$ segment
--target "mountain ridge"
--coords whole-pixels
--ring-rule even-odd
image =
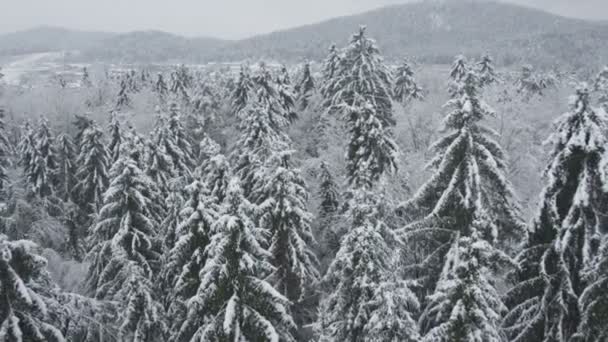
[[[59,40],[58,47],[67,47],[82,51],[79,58],[118,62],[141,62],[145,63],[173,61],[192,62],[259,60],[263,58],[283,61],[298,62],[305,59],[320,60],[325,56],[327,49],[333,42],[342,47],[359,25],[365,24],[371,36],[376,38],[383,53],[388,59],[399,59],[405,56],[414,57],[426,63],[446,63],[459,53],[475,56],[487,51],[494,55],[499,63],[507,65],[522,62],[528,62],[546,65],[561,63],[574,67],[581,67],[588,63],[602,63],[608,61],[608,52],[603,48],[608,42],[608,22],[594,21],[564,17],[533,8],[493,1],[469,1],[427,1],[392,5],[359,14],[334,18],[316,23],[254,36],[238,40],[231,40],[203,37],[186,37],[157,30],[139,31],[124,33],[97,33],[84,44],[81,39],[82,32],[72,34],[72,39]],[[6,49],[6,35],[0,35],[0,51],[11,51],[10,46]],[[38,48],[50,48],[42,44],[32,44]]]

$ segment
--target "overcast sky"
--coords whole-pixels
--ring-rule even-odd
[[[234,39],[315,22],[334,17],[357,13],[389,4],[407,2],[412,0],[4,0],[0,24],[0,32],[10,32],[42,25],[61,26],[74,29],[122,32],[147,29],[154,29],[192,36],[200,35]],[[608,20],[608,0],[504,0],[540,8],[566,16]]]

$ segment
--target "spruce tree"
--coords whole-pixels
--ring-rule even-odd
[[[54,139],[51,133],[46,119],[41,118],[39,122],[38,127],[33,137],[35,146],[33,148],[31,162],[25,173],[26,181],[29,186],[29,190],[32,194],[41,199],[46,199],[54,194],[54,188],[56,177],[57,167],[56,152],[54,148]]]
[[[340,67],[341,57],[337,49],[335,44],[331,44],[328,54],[326,58],[323,62],[322,71],[322,84],[320,88],[320,92],[323,97],[323,102],[326,107],[331,107],[332,97],[335,92],[333,88],[335,82],[333,81],[337,74]]]
[[[325,161],[322,161],[319,167],[319,190],[318,194],[321,200],[319,209],[321,217],[326,217],[334,215],[337,211],[339,206],[339,191],[328,165]]]
[[[577,332],[573,340],[575,341],[588,342],[603,341],[608,339],[608,326],[606,323],[608,320],[608,239],[605,234],[597,256],[595,259],[585,271],[584,275],[587,285],[579,298],[579,307],[581,311],[581,322],[577,328]]]
[[[310,99],[315,89],[315,82],[310,69],[310,62],[305,62],[302,68],[301,76],[295,88],[297,96],[297,100],[299,109],[303,110],[307,109],[310,104]]]
[[[334,76],[326,87],[327,91],[326,98],[331,98],[331,106],[341,106],[345,104],[351,107],[360,106],[364,103],[368,103],[374,107],[377,116],[383,127],[391,126],[395,124],[392,111],[392,76],[389,68],[384,62],[379,50],[374,41],[366,36],[366,29],[363,25],[357,33],[352,36],[350,43],[344,50],[339,67]]]
[[[157,188],[139,167],[131,152],[133,147],[131,142],[124,145],[120,157],[111,169],[111,182],[104,196],[103,204],[95,224],[91,231],[90,243],[92,248],[88,256],[90,264],[87,280],[88,291],[96,298],[122,303],[122,311],[119,318],[121,341],[162,341],[163,333],[162,306],[159,304],[154,282],[159,271],[160,247],[158,232],[160,219],[163,215],[163,209],[157,206],[159,193]]]
[[[501,301],[501,297],[492,278],[492,272],[496,272],[500,261],[507,265],[511,262],[509,257],[505,255],[481,237],[487,218],[479,218],[473,225],[473,231],[467,236],[457,234],[445,258],[445,263],[434,293],[427,298],[428,303],[420,318],[420,326],[423,337],[420,341],[437,342],[501,342],[506,340],[500,326],[502,316],[506,310],[505,304]]]
[[[248,198],[252,198],[254,189],[257,188],[257,183],[260,182],[260,175],[258,170],[263,167],[265,161],[275,152],[287,149],[290,139],[282,132],[282,128],[288,125],[284,117],[275,113],[267,106],[254,102],[246,107],[242,114],[243,119],[239,126],[241,133],[231,157],[235,166],[235,173],[241,180],[245,194]]]
[[[171,158],[179,176],[186,177],[190,176],[196,163],[192,146],[188,135],[182,122],[182,115],[179,106],[173,101],[169,106],[169,110],[167,119],[165,137],[164,143],[166,152]]]
[[[479,62],[477,62],[477,72],[479,76],[479,80],[481,87],[483,87],[494,84],[498,81],[494,66],[493,60],[488,54],[484,54]]]
[[[277,81],[273,80],[272,75],[265,64],[262,62],[253,80],[256,91],[256,98],[258,103],[265,107],[272,121],[284,121],[286,126],[297,119],[297,115],[294,110],[295,101],[291,85],[282,81],[282,78],[277,78]]]
[[[593,89],[597,94],[597,100],[600,106],[606,111],[608,111],[608,66],[606,66],[596,77],[594,81],[594,85]]]
[[[103,137],[103,133],[96,123],[92,122],[84,131],[80,143],[80,150],[76,160],[77,169],[76,174],[76,183],[74,187],[74,197],[77,203],[85,213],[89,214],[97,212],[103,201],[103,195],[108,185],[109,154],[107,150]]]
[[[289,301],[274,289],[264,278],[273,271],[273,266],[267,261],[271,256],[263,247],[267,243],[263,229],[256,228],[249,215],[253,209],[244,197],[238,181],[233,180],[230,184],[225,200],[220,209],[220,216],[211,229],[214,233],[206,252],[207,259],[201,273],[200,285],[195,297],[188,301],[188,317],[179,332],[178,340],[225,341],[295,341],[291,332],[295,329],[295,325],[289,313]]]
[[[110,113],[109,134],[109,142],[108,149],[110,157],[110,164],[112,164],[119,158],[120,154],[121,145],[125,139],[122,125],[119,119],[117,113],[113,111]]]
[[[557,120],[555,130],[549,140],[553,146],[550,162],[546,172],[548,182],[541,197],[540,208],[524,250],[519,257],[520,271],[513,275],[516,284],[506,296],[511,310],[505,321],[506,330],[512,341],[544,340],[549,341],[569,340],[575,333],[581,321],[579,301],[588,283],[584,273],[596,257],[602,229],[606,222],[600,211],[606,204],[607,190],[604,174],[606,137],[606,115],[604,111],[591,108],[588,85],[580,84],[571,100],[571,109]],[[583,303],[583,311],[587,308]]]
[[[373,104],[357,94],[352,94],[356,99],[352,106],[346,104],[343,109],[350,133],[350,138],[347,150],[347,177],[349,184],[355,188],[364,187],[370,187],[379,180],[382,175],[393,172],[397,165],[396,161],[398,152],[398,147],[392,138],[392,133],[389,127],[384,126],[382,122],[382,115]]]
[[[312,250],[315,241],[311,228],[312,215],[307,208],[307,203],[309,195],[305,182],[299,171],[292,166],[291,156],[294,151],[276,152],[265,165],[265,173],[262,177],[263,181],[255,191],[258,196],[259,225],[270,232],[270,241],[269,251],[272,255],[271,261],[275,269],[270,279],[279,292],[295,303],[302,300],[306,286],[317,281],[319,277],[317,268],[318,262]]]
[[[232,174],[231,167],[227,158],[223,154],[218,154],[208,159],[208,160],[203,166],[202,173],[205,186],[208,190],[211,197],[215,199],[216,203],[220,204],[224,201]]]
[[[52,292],[53,285],[46,269],[46,260],[36,253],[37,246],[32,242],[28,240],[9,241],[5,235],[0,235],[0,342],[62,342],[66,341],[60,330],[61,328],[53,318],[57,314],[56,307],[49,307],[48,303],[52,300]]]
[[[127,80],[123,78],[120,83],[120,88],[117,97],[115,108],[116,111],[123,111],[123,110],[131,108],[132,104],[132,102],[129,95],[129,85]]]
[[[423,90],[418,85],[414,77],[414,73],[407,60],[404,60],[402,64],[397,68],[396,72],[394,90],[394,95],[395,99],[405,105],[409,104],[414,100],[423,100],[424,98]]]
[[[163,74],[159,72],[157,76],[157,79],[154,85],[154,90],[157,94],[162,103],[166,98],[168,93],[168,88],[163,76]]]
[[[57,195],[65,202],[71,201],[72,192],[75,182],[75,147],[71,138],[68,134],[63,133],[58,136],[55,149],[57,152]]]
[[[448,250],[454,234],[458,232],[464,237],[470,237],[471,227],[476,217],[488,217],[492,218],[479,234],[490,243],[498,242],[502,248],[512,249],[523,239],[524,225],[520,217],[520,211],[511,184],[505,177],[506,165],[505,156],[501,147],[495,139],[498,135],[495,131],[479,122],[493,114],[493,110],[486,105],[478,95],[478,78],[474,72],[469,72],[458,92],[460,96],[449,101],[446,106],[449,110],[443,122],[443,131],[447,134],[433,145],[435,156],[428,165],[434,172],[430,179],[420,188],[412,198],[400,206],[400,211],[410,223],[403,230],[405,238],[415,244],[407,253],[409,259],[407,268],[409,275],[421,281],[421,297],[430,289],[434,288],[443,263],[443,257]]]
[[[417,300],[405,282],[401,282],[391,274],[395,271],[394,250],[402,245],[384,221],[386,207],[373,193],[363,190],[356,190],[347,216],[351,229],[344,237],[335,258],[323,278],[323,285],[331,291],[322,299],[317,326],[320,341],[418,341],[418,334],[412,311],[416,307]],[[381,293],[379,289],[395,289],[394,293]],[[402,330],[397,331],[395,324],[402,324]]]
[[[172,318],[173,331],[178,332],[186,319],[186,302],[196,296],[201,283],[201,271],[204,267],[207,256],[205,250],[209,244],[213,233],[212,226],[217,219],[219,209],[213,197],[209,196],[208,192],[201,180],[195,180],[186,187],[187,198],[179,214],[179,222],[172,235],[170,231],[171,227],[165,227],[169,233],[165,239],[166,246],[171,248],[168,254],[167,263],[163,272],[163,280],[171,291],[168,298],[168,305]],[[186,334],[190,336],[195,332],[183,330],[180,334],[174,334],[172,338],[174,340],[180,335]]]
[[[21,135],[19,143],[17,147],[19,155],[19,159],[18,164],[23,170],[23,174],[27,180],[29,176],[33,171],[35,166],[34,162],[37,157],[36,138],[36,133],[31,125],[30,121],[26,121],[24,125],[22,126],[20,131]],[[29,179],[27,184],[30,184]]]
[[[4,190],[8,177],[6,167],[10,165],[9,158],[11,154],[12,149],[10,141],[8,137],[4,120],[4,111],[0,106],[0,190]]]
[[[250,75],[250,71],[248,65],[241,65],[240,72],[233,91],[231,95],[231,101],[232,113],[237,114],[241,111],[246,107],[250,100],[251,94],[253,88],[253,84]]]
[[[462,55],[458,55],[453,62],[451,68],[449,75],[448,92],[452,98],[459,96],[459,91],[463,89],[462,84],[468,76],[470,69],[466,57]]]

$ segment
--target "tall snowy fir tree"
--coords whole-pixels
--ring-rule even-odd
[[[472,230],[467,236],[457,233],[445,258],[445,263],[434,293],[428,297],[428,303],[420,318],[420,326],[423,337],[420,341],[429,342],[504,342],[505,338],[500,326],[502,316],[507,309],[496,289],[496,285],[491,276],[492,272],[496,272],[499,267],[501,261],[506,265],[510,264],[510,258],[502,253],[481,237],[488,218],[479,218],[472,226]]]
[[[154,87],[154,91],[158,96],[161,101],[161,102],[165,100],[168,94],[168,87],[165,81],[162,73],[158,73],[156,83],[155,81]]]
[[[343,111],[345,120],[351,134],[346,156],[347,175],[351,196],[346,215],[348,231],[340,241],[340,248],[322,280],[327,293],[322,296],[316,327],[321,341],[366,341],[378,338],[378,332],[383,329],[387,340],[416,341],[418,336],[411,309],[415,307],[415,297],[406,284],[393,277],[395,269],[395,248],[402,245],[385,221],[388,208],[382,196],[374,194],[371,190],[380,190],[379,184],[383,176],[392,172],[396,167],[397,146],[392,139],[391,127],[394,123],[391,99],[392,91],[390,74],[372,40],[365,37],[365,27],[351,38],[351,45],[345,49],[339,72],[332,82],[333,105]],[[399,291],[391,298],[377,291],[378,287],[393,288],[399,286]],[[396,331],[395,325],[403,324],[403,330]],[[386,317],[387,313],[393,311],[393,317]],[[392,307],[395,302],[400,303],[398,308]]]
[[[418,341],[419,337],[412,310],[417,308],[418,302],[415,295],[409,288],[407,284],[394,277],[394,250],[401,247],[400,242],[384,221],[386,207],[382,200],[369,191],[357,190],[350,204],[351,208],[347,215],[351,229],[343,238],[339,249],[323,279],[323,284],[331,291],[321,300],[319,317],[316,326],[320,341]],[[394,290],[391,294],[379,291],[379,289]]]
[[[481,87],[483,87],[494,84],[498,81],[497,75],[495,71],[493,59],[488,54],[484,54],[481,59],[476,65],[477,70],[476,70],[479,76],[479,80]]]
[[[448,92],[451,97],[455,98],[459,96],[459,91],[463,89],[461,84],[467,77],[469,73],[470,69],[466,57],[462,55],[458,55],[453,62],[451,68],[449,75]]]
[[[367,102],[373,106],[377,116],[383,127],[391,126],[395,124],[392,111],[392,78],[391,71],[385,63],[375,42],[366,36],[366,29],[363,25],[357,33],[352,36],[350,43],[344,50],[339,66],[333,78],[329,81],[327,97],[331,98],[331,106],[340,106],[344,104],[352,107],[361,106]]]
[[[5,115],[4,111],[2,107],[0,107],[0,191],[5,189],[5,187],[8,177],[6,168],[10,165],[9,158],[11,154],[12,150],[11,143],[8,137],[7,131],[5,123]]]
[[[408,61],[404,60],[402,64],[396,70],[394,90],[394,98],[401,103],[405,105],[409,104],[414,100],[423,100],[424,98],[423,90],[419,86],[415,80],[414,73]]]
[[[217,219],[219,207],[200,180],[195,180],[186,187],[188,196],[179,214],[180,220],[174,232],[167,231],[166,245],[171,247],[163,273],[163,280],[171,291],[169,297],[168,308],[171,316],[172,334],[172,341],[179,341],[185,335],[192,336],[194,332],[192,326],[188,327],[184,325],[186,318],[186,303],[197,294],[201,281],[201,273],[207,258],[206,249],[210,242],[213,233],[212,226]],[[174,240],[171,244],[170,238]]]
[[[24,154],[31,154],[29,165],[24,168],[25,179],[28,186],[28,191],[37,198],[45,200],[54,194],[54,190],[56,181],[57,164],[54,140],[46,119],[40,118],[36,131],[31,133],[32,134],[25,142],[24,148],[30,150]]]
[[[117,97],[115,108],[116,111],[123,111],[129,109],[132,105],[132,101],[129,95],[129,84],[128,82],[124,77],[120,84],[120,88]]]
[[[406,253],[407,264],[406,268],[408,276],[418,280],[421,288],[419,295],[423,298],[434,289],[444,262],[444,257],[451,245],[455,233],[459,233],[464,237],[471,237],[471,227],[475,220],[484,217],[490,217],[479,233],[491,244],[499,241],[500,247],[513,248],[523,239],[525,227],[520,217],[520,211],[511,184],[505,177],[506,164],[504,152],[495,139],[498,135],[494,130],[483,125],[480,121],[492,115],[493,111],[478,96],[478,76],[470,71],[457,92],[463,94],[445,104],[449,111],[443,121],[443,131],[447,134],[434,144],[435,157],[429,162],[428,167],[435,172],[430,178],[414,195],[411,199],[400,205],[399,211],[410,223],[402,230],[404,238],[409,241]]]
[[[103,200],[103,195],[108,185],[108,173],[110,157],[105,144],[102,131],[97,124],[93,122],[84,130],[80,142],[80,149],[76,161],[77,168],[76,175],[76,183],[74,187],[74,197],[85,213],[90,214],[98,212]]]
[[[606,323],[608,320],[608,237],[604,235],[597,257],[587,268],[584,275],[587,285],[579,298],[579,307],[581,311],[581,321],[577,329],[577,333],[573,339],[574,341],[589,342],[602,341],[608,339],[608,326]]]
[[[165,138],[164,143],[166,152],[171,158],[178,175],[182,177],[190,177],[195,165],[195,158],[191,142],[183,124],[183,118],[179,106],[174,102],[169,104],[166,126]]]
[[[37,246],[32,242],[28,240],[9,241],[5,235],[0,235],[0,342],[62,342],[66,341],[60,329],[58,322],[52,320],[58,313],[51,311],[57,308],[47,306],[52,296],[53,285],[46,269],[47,261],[36,253]]]
[[[164,325],[161,306],[157,294],[155,280],[159,270],[160,254],[159,224],[164,210],[157,206],[159,193],[157,188],[139,167],[131,152],[133,147],[132,143],[123,145],[120,158],[114,164],[110,172],[111,180],[108,190],[104,194],[104,200],[97,219],[91,231],[90,242],[92,248],[87,257],[90,263],[87,281],[87,289],[95,298],[116,301],[122,304],[122,311],[118,318],[120,341],[163,341]]]
[[[231,157],[235,173],[241,180],[246,197],[251,198],[253,190],[257,187],[256,183],[260,181],[260,176],[258,170],[263,166],[265,161],[275,152],[284,150],[288,148],[289,138],[283,133],[282,129],[287,126],[287,120],[281,115],[274,112],[266,105],[255,102],[246,107],[242,113],[242,120],[239,126],[241,133]]]
[[[271,156],[264,169],[263,181],[255,191],[258,196],[259,225],[270,232],[269,251],[272,256],[271,261],[275,269],[269,279],[280,292],[294,303],[302,301],[306,285],[314,283],[319,279],[318,262],[312,250],[315,241],[311,228],[312,215],[307,208],[307,203],[309,195],[305,182],[299,170],[293,167],[291,159],[293,151],[281,151]]]
[[[231,95],[231,105],[233,113],[237,114],[245,108],[249,102],[251,97],[253,88],[253,84],[250,75],[250,68],[246,65],[241,65],[240,72],[233,91]]]
[[[71,137],[67,134],[63,133],[57,137],[55,150],[57,151],[57,186],[56,188],[58,196],[65,202],[71,200],[72,192],[75,182],[75,174],[76,170],[75,163],[75,147]]]
[[[204,183],[209,192],[209,194],[218,204],[223,202],[225,198],[230,180],[232,176],[232,170],[228,160],[223,154],[217,154],[217,155],[210,157],[207,162],[203,164],[202,173]]]
[[[339,200],[339,190],[327,162],[323,161],[319,167],[319,196],[321,200],[320,207],[321,216],[326,217],[334,215],[337,211],[340,203]]]
[[[309,106],[311,97],[315,89],[315,82],[311,72],[310,63],[306,61],[302,68],[301,75],[299,80],[295,87],[295,91],[297,95],[298,108],[301,110],[305,110]]]
[[[30,122],[26,121],[24,125],[21,127],[20,132],[21,134],[19,143],[17,147],[19,156],[18,164],[22,169],[23,174],[26,181],[28,185],[32,183],[29,178],[35,167],[35,162],[38,153],[37,148],[36,133]]]
[[[323,62],[322,71],[322,84],[320,88],[320,91],[324,98],[324,101],[331,104],[331,98],[334,92],[332,87],[334,83],[333,82],[334,77],[336,77],[340,66],[341,61],[341,57],[339,52],[335,44],[332,44],[329,49],[327,56]]]
[[[606,157],[605,153],[607,121],[606,114],[602,109],[597,110],[591,106],[588,85],[580,84],[571,100],[571,110],[555,121],[555,131],[548,140],[552,145],[551,160],[546,171],[547,184],[541,197],[540,207],[524,250],[519,257],[520,271],[512,276],[517,283],[506,296],[511,310],[504,323],[512,341],[528,341],[532,339],[548,341],[567,341],[574,335],[581,321],[579,302],[588,282],[584,272],[593,264],[607,220],[601,213],[608,197],[605,174]],[[583,297],[582,309],[587,310],[588,301]]]
[[[289,313],[290,302],[269,284],[264,278],[274,270],[272,266],[267,260],[272,256],[263,247],[267,243],[264,229],[256,228],[249,215],[253,209],[244,197],[238,181],[233,179],[230,184],[226,198],[220,209],[219,219],[214,223],[212,230],[215,234],[206,250],[207,260],[201,273],[200,285],[195,297],[188,301],[188,317],[180,331],[178,340],[207,341],[295,341],[292,334],[295,324]]]
[[[109,134],[109,140],[108,149],[110,156],[110,164],[113,164],[119,157],[120,153],[121,145],[125,139],[124,135],[125,135],[122,124],[118,118],[118,114],[114,111],[110,113]]]

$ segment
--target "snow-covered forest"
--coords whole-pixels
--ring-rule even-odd
[[[596,75],[535,68],[527,63],[508,68],[495,64],[490,52],[482,56],[456,56],[451,67],[416,63],[416,55],[398,61],[386,60],[370,32],[363,26],[326,51],[324,60],[285,64],[257,61],[240,65],[82,66],[72,75],[53,74],[49,81],[27,86],[0,80],[0,342],[228,341],[473,342],[608,342],[608,67],[595,65]]]

